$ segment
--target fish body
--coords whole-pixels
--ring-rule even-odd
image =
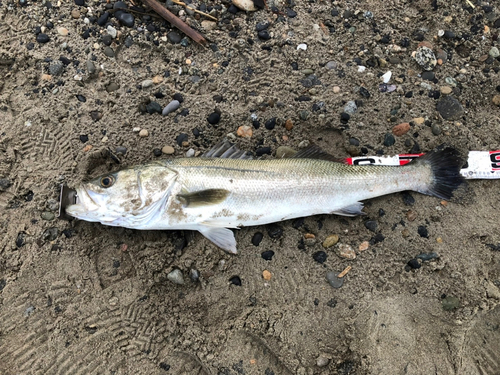
[[[77,203],[66,208],[67,214],[84,220],[101,222],[102,224],[137,229],[176,229],[197,230],[220,247],[232,253],[236,253],[236,243],[233,232],[227,228],[260,225],[300,217],[321,214],[336,214],[350,216],[362,214],[363,205],[360,201],[400,191],[411,190],[449,200],[453,190],[462,182],[459,172],[461,164],[455,151],[447,149],[431,153],[403,167],[369,166],[351,166],[336,162],[312,158],[296,158],[269,160],[256,160],[217,158],[186,158],[158,161],[105,175],[77,187]]]

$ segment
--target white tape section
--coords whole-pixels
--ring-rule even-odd
[[[465,179],[500,179],[500,150],[496,151],[469,151],[467,162],[460,172]],[[422,156],[424,154],[399,154],[401,155],[389,156],[366,156],[347,158],[346,160],[349,165],[375,165],[398,166],[405,165],[415,158]]]

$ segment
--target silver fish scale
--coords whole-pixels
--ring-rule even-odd
[[[218,204],[204,207],[185,208],[183,213],[195,221],[230,227],[264,224],[302,216],[335,212],[369,198],[404,190],[419,190],[429,184],[431,177],[431,169],[425,165],[398,167],[366,166],[351,166],[327,161],[308,159],[250,160],[217,159],[177,159],[166,162],[166,166],[178,173],[177,181],[179,188],[191,192],[209,189],[225,189],[231,193],[226,200]],[[171,227],[186,221],[186,217],[177,216],[167,209],[165,217]]]

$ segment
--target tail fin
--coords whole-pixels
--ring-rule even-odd
[[[459,187],[464,180],[460,174],[460,170],[463,164],[463,162],[458,153],[455,149],[449,147],[444,149],[430,152],[419,158],[414,160],[409,164],[416,164],[425,163],[430,165],[433,175],[433,180],[430,186],[424,191],[422,193],[435,196],[448,201],[453,195],[453,191]]]

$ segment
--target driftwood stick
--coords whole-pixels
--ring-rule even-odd
[[[201,45],[206,45],[207,41],[200,33],[193,29],[172,13],[164,7],[156,0],[142,0],[142,2],[146,4],[150,7],[162,17],[170,23],[188,36],[193,40]]]

